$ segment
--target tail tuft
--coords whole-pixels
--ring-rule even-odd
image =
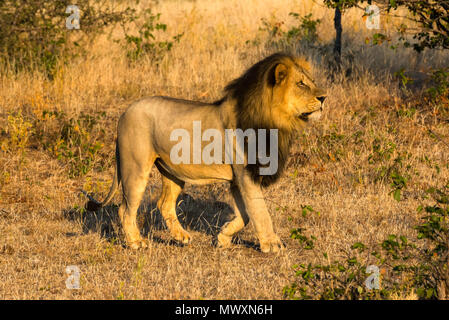
[[[84,194],[88,199],[88,201],[85,206],[85,210],[93,212],[98,210],[106,205],[111,202],[112,199],[120,184],[119,156],[118,151],[118,145],[116,148],[116,153],[117,163],[113,181],[111,188],[107,196],[103,201],[104,202],[100,202],[96,200],[89,194],[85,191],[84,190],[80,190],[80,192]]]
[[[90,195],[85,191],[83,190],[79,190],[90,200],[86,203],[85,208],[88,211],[96,211],[102,207],[103,205],[103,204],[97,201]]]
[[[89,211],[93,212],[99,210],[102,206],[102,204],[94,200],[90,200],[86,203],[85,208],[88,212]]]

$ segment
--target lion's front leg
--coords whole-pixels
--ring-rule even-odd
[[[234,168],[235,182],[238,186],[246,211],[250,219],[253,221],[260,244],[260,248],[262,252],[276,252],[283,248],[283,245],[279,237],[274,233],[272,221],[267,208],[260,185],[256,184],[251,178],[241,165],[240,167]]]
[[[233,183],[231,185],[231,189],[233,204],[233,209],[235,214],[235,218],[227,223],[223,226],[221,232],[217,236],[217,243],[219,247],[226,248],[230,246],[232,241],[232,237],[246,226],[249,222],[249,218],[245,208],[243,200],[237,185]]]

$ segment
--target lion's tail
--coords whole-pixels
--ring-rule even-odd
[[[104,202],[99,202],[86,192],[87,191],[81,190],[81,191],[89,200],[85,206],[86,210],[91,211],[96,211],[101,208],[108,204],[112,199],[116,192],[121,182],[120,169],[119,152],[118,148],[118,144],[117,143],[116,150],[116,170],[114,176],[112,185],[109,192],[107,196],[103,201]]]

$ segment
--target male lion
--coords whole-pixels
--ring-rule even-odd
[[[287,158],[294,131],[301,128],[310,119],[316,119],[320,117],[326,95],[324,91],[316,86],[309,72],[309,66],[305,60],[288,54],[276,53],[255,64],[239,78],[234,80],[225,89],[225,96],[220,100],[212,104],[182,100],[168,97],[152,97],[142,99],[132,104],[120,118],[118,125],[118,135],[116,147],[116,171],[112,187],[103,203],[97,202],[91,198],[87,205],[88,210],[94,210],[108,203],[121,183],[123,194],[123,200],[118,212],[123,228],[127,244],[134,249],[147,246],[136,224],[136,214],[146,187],[151,167],[155,164],[162,176],[162,193],[157,205],[173,237],[183,243],[188,243],[191,237],[178,221],[176,213],[176,201],[185,183],[204,184],[222,181],[230,181],[235,218],[225,224],[217,237],[217,244],[223,248],[231,245],[232,236],[239,231],[251,220],[253,221],[262,252],[277,252],[283,244],[273,230],[272,222],[263,197],[261,186],[273,183],[280,175]],[[244,153],[244,164],[233,163],[189,164],[184,163],[174,164],[170,157],[172,149],[176,142],[171,140],[171,133],[177,129],[183,129],[192,134],[194,121],[201,121],[202,130],[215,129],[223,133],[227,129],[278,129],[278,170],[272,175],[261,175],[259,169],[263,166],[259,163],[247,164],[248,151]]]

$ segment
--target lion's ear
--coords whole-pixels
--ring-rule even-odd
[[[288,71],[288,67],[281,63],[277,64],[274,71],[274,76],[275,84],[279,84],[287,77]]]

